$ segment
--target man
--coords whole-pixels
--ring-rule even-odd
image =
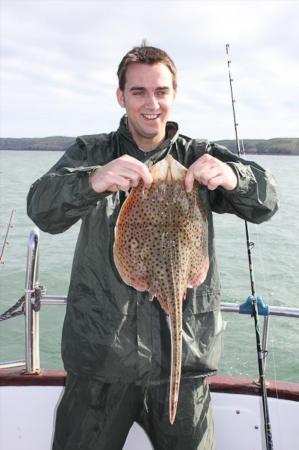
[[[28,214],[42,230],[52,233],[61,233],[81,218],[82,223],[74,258],[62,339],[62,356],[68,376],[64,395],[58,408],[53,450],[114,450],[123,448],[129,429],[134,421],[138,422],[148,434],[156,450],[211,450],[215,448],[210,398],[206,377],[217,370],[221,349],[220,283],[215,259],[212,211],[233,213],[240,217],[256,223],[268,220],[277,209],[276,189],[272,176],[256,164],[239,159],[224,148],[205,141],[194,140],[179,134],[177,124],[168,120],[176,93],[176,71],[174,63],[163,50],[142,45],[128,52],[119,65],[117,99],[126,112],[117,131],[113,133],[79,137],[52,169],[31,187],[28,197]],[[157,301],[149,302],[147,293],[138,292],[123,283],[118,274],[113,259],[114,227],[127,190],[141,182],[148,188],[152,181],[148,167],[165,157],[169,153],[188,169],[185,181],[186,190],[191,191],[195,179],[200,183],[209,223],[209,248],[210,268],[206,281],[198,289],[189,289],[184,307],[182,377],[176,420],[172,426],[169,422],[168,409],[170,334],[167,318]]]

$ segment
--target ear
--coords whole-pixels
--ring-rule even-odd
[[[177,93],[177,89],[173,89],[173,100],[172,98],[173,102],[176,100]]]
[[[122,90],[119,88],[117,88],[116,94],[117,100],[120,106],[124,108],[125,106],[124,94]]]

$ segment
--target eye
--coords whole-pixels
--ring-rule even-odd
[[[134,96],[142,96],[144,93],[145,92],[141,89],[136,89],[132,90],[133,97]]]
[[[167,89],[162,89],[157,91],[157,96],[161,98],[166,96],[167,94],[168,96],[168,89],[166,90]]]

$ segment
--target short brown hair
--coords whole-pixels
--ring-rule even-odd
[[[126,79],[126,72],[129,65],[133,63],[153,65],[153,64],[162,63],[166,65],[172,74],[173,82],[173,87],[175,91],[177,87],[177,82],[176,69],[175,65],[173,61],[166,52],[158,48],[146,45],[140,45],[142,46],[135,47],[126,54],[121,61],[118,67],[117,74],[119,82],[119,88],[123,91],[125,87]]]

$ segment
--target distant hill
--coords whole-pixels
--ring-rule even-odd
[[[0,138],[0,150],[6,150],[25,151],[23,150],[40,151],[63,151],[74,142],[75,137],[53,136],[52,137],[38,138]],[[278,155],[299,155],[299,138],[274,138],[265,140],[261,139],[247,139],[243,140],[245,154],[255,154]],[[216,142],[225,146],[233,152],[237,153],[236,144],[234,140],[221,140]]]
[[[299,155],[299,138],[274,138],[266,140],[260,139],[244,139],[243,142],[245,154],[285,155]],[[237,153],[237,148],[235,140],[222,140],[217,142],[229,148],[232,152]],[[242,149],[242,141],[241,143],[241,151]]]
[[[39,151],[43,150],[50,151],[62,151],[64,150],[75,141],[75,137],[54,136],[49,137],[39,138],[0,138],[0,150],[7,150],[24,151],[22,150]]]

